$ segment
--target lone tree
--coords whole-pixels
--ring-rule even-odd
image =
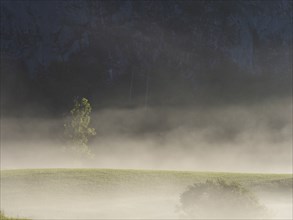
[[[64,133],[67,139],[69,146],[75,151],[81,153],[85,153],[89,155],[92,155],[90,150],[88,146],[88,137],[96,135],[95,129],[90,127],[89,128],[91,119],[90,114],[92,109],[88,99],[84,98],[75,98],[74,101],[74,105],[71,111],[70,112],[70,116],[68,120],[64,125]]]

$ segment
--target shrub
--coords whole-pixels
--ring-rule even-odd
[[[240,218],[252,218],[263,217],[266,213],[265,209],[259,202],[256,196],[251,192],[240,184],[236,182],[231,182],[229,183],[222,179],[217,179],[215,180],[208,180],[203,183],[197,183],[193,185],[188,187],[186,191],[181,194],[180,199],[180,208],[184,216],[190,218],[211,218],[222,219],[233,218],[231,219]]]

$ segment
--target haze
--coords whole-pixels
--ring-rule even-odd
[[[292,62],[292,0],[243,1],[131,1],[1,1],[1,155],[1,203],[0,211],[10,216],[17,216],[35,219],[87,219],[139,218],[168,219],[189,218],[178,209],[180,196],[188,185],[218,177],[238,181],[257,195],[260,201],[269,211],[259,218],[292,219]],[[97,134],[89,139],[88,146],[94,157],[72,151],[64,135],[64,122],[70,119],[70,112],[75,98],[86,98],[92,107],[90,127],[95,128]],[[235,218],[229,212],[227,218]],[[245,218],[239,212],[237,218]],[[220,207],[214,207],[214,211],[220,210]]]
[[[97,134],[90,142],[90,148],[95,154],[95,158],[91,159],[74,155],[67,151],[62,150],[64,146],[63,127],[64,119],[20,118],[2,118],[1,147],[1,167],[5,169],[17,168],[60,167],[89,167],[148,169],[158,169],[210,171],[255,172],[284,173],[290,173],[292,169],[292,105],[289,99],[283,100],[272,100],[265,103],[248,106],[227,106],[215,107],[171,108],[106,109],[94,112],[92,116],[92,126],[96,128]]]

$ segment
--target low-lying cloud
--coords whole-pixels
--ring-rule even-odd
[[[268,102],[259,104],[215,107],[167,108],[106,109],[97,111],[92,114],[92,126],[96,128],[97,134],[90,142],[90,147],[96,155],[94,159],[84,158],[63,150],[63,119],[47,119],[25,118],[17,119],[7,118],[2,120],[1,149],[2,153],[1,168],[51,167],[97,167],[120,168],[159,169],[192,170],[229,171],[256,172],[292,172],[292,105],[291,100],[284,100],[272,100]]]

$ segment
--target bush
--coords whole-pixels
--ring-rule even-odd
[[[186,191],[181,194],[180,199],[180,208],[184,216],[190,218],[214,218],[218,219],[237,218],[254,218],[266,216],[265,215],[266,212],[264,207],[260,204],[256,196],[251,192],[238,183],[234,182],[229,183],[222,179],[217,179],[215,180],[208,180],[203,183],[197,183],[193,185],[188,187]]]

